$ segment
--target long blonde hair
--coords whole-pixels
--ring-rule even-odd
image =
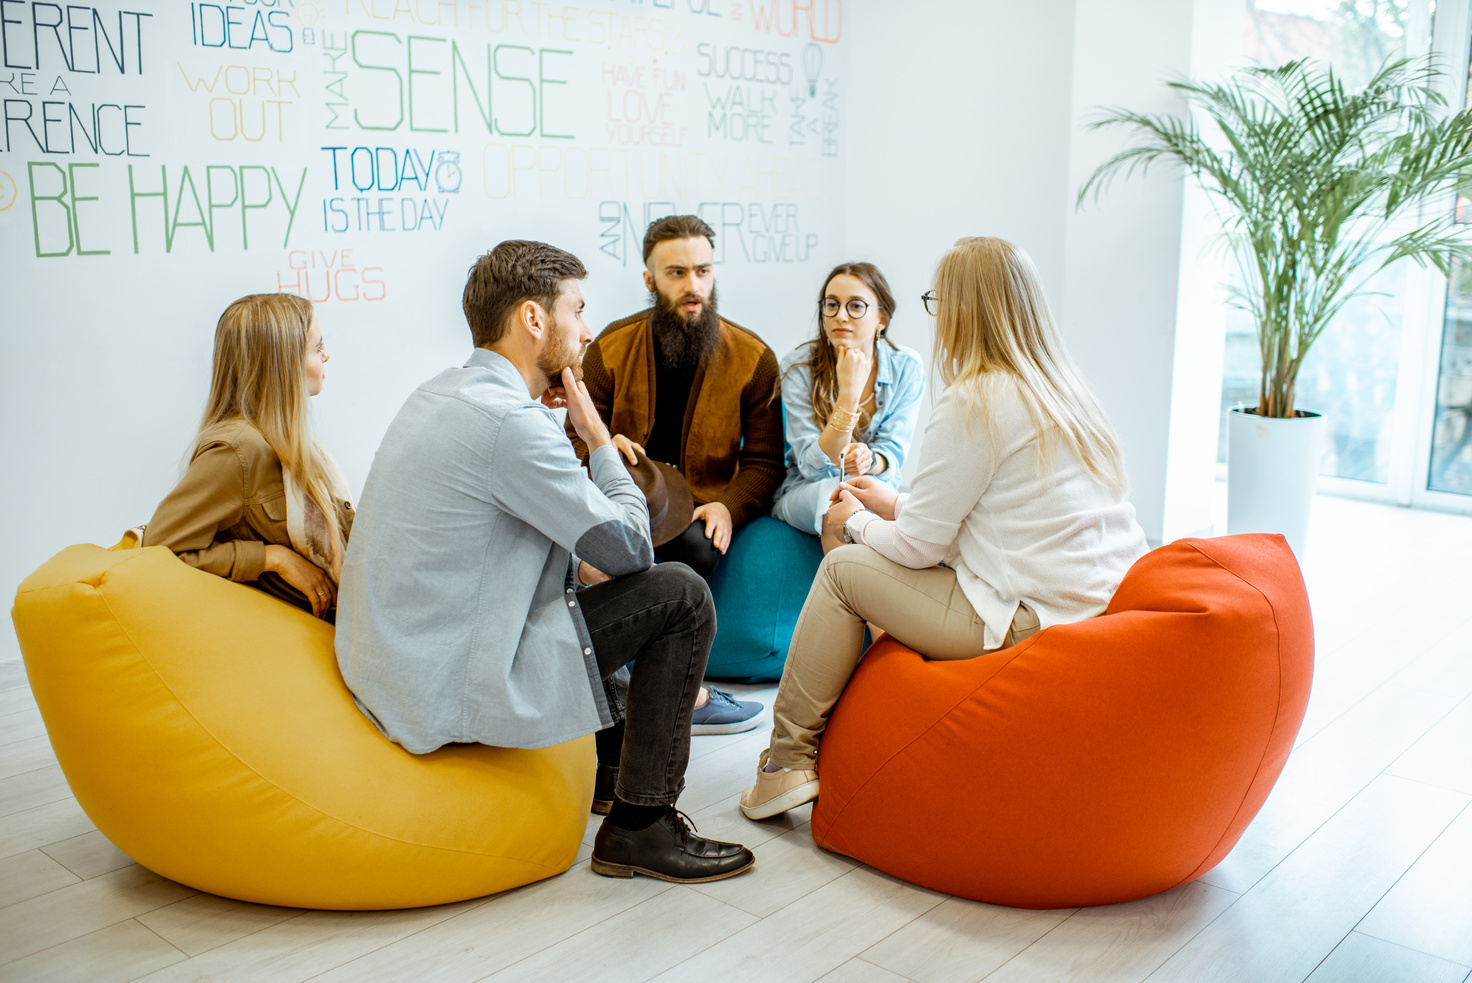
[[[290,293],[246,295],[228,306],[217,323],[210,390],[199,431],[238,417],[258,429],[280,460],[281,466],[323,513],[340,542],[345,518],[331,492],[331,478],[336,469],[311,432],[307,404],[309,395],[305,369],[306,347],[314,310],[310,301]],[[200,449],[197,435],[193,454]]]
[[[1039,468],[1059,443],[1116,496],[1124,498],[1128,485],[1119,442],[1096,397],[1066,352],[1047,304],[1035,266],[1025,251],[1005,240],[988,237],[962,237],[938,264],[934,291],[939,300],[935,340],[935,363],[944,385],[954,386],[963,398],[968,422],[973,412],[980,411],[990,428],[988,389],[999,373],[1011,377],[1016,383],[1038,433]]]

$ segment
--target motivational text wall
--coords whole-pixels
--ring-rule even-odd
[[[146,518],[176,478],[204,402],[214,321],[230,299],[254,291],[294,291],[317,302],[331,356],[325,393],[314,401],[318,432],[359,489],[383,429],[411,388],[470,350],[459,302],[467,266],[502,238],[540,238],[576,252],[588,267],[588,319],[596,327],[646,306],[640,245],[646,223],[665,214],[696,212],[714,227],[721,312],[761,334],[780,355],[815,331],[814,302],[825,270],[844,257],[844,152],[866,148],[846,133],[843,0],[617,0],[572,4],[511,0],[92,0],[86,4],[0,0],[0,267],[7,553],[0,579],[12,585],[49,554],[74,540],[103,540]]]

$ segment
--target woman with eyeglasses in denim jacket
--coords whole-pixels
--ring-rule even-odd
[[[922,357],[913,349],[895,344],[888,336],[895,303],[885,278],[872,263],[839,264],[825,279],[819,298],[819,330],[817,336],[783,357],[778,370],[784,413],[787,477],[776,493],[772,514],[802,532],[818,535],[833,492],[844,478],[868,475],[897,489],[914,430],[916,410],[925,387]]]

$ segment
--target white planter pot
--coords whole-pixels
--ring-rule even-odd
[[[1316,413],[1285,419],[1260,417],[1255,414],[1234,409],[1228,412],[1228,534],[1267,532],[1283,534],[1297,557],[1304,557],[1309,517],[1317,480],[1326,425],[1325,418]]]

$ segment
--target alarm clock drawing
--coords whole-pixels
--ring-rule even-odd
[[[434,174],[439,193],[458,193],[463,179],[458,151],[440,151],[439,158]]]

